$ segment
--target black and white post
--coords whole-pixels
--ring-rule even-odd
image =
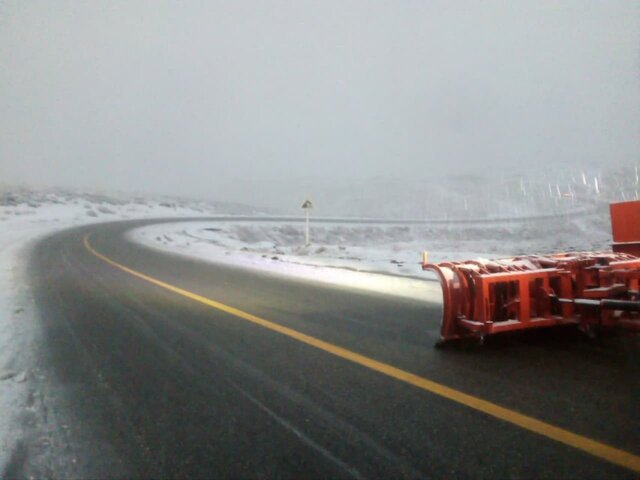
[[[312,202],[308,199],[303,203],[302,207],[305,211],[306,217],[305,240],[305,246],[309,246],[310,244],[310,227],[309,223],[310,217],[310,211],[313,207]]]

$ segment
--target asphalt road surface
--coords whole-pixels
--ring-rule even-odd
[[[441,306],[172,256],[126,241],[125,231],[150,222],[121,222],[77,228],[56,234],[38,243],[31,260],[30,272],[43,326],[43,352],[39,367],[46,381],[32,403],[41,405],[41,432],[46,438],[40,451],[18,452],[5,475],[117,477],[420,478],[637,478],[640,471],[640,343],[637,336],[610,335],[591,343],[571,329],[526,333],[495,339],[481,348],[437,350],[432,347],[438,335]],[[27,467],[36,457],[40,466]]]

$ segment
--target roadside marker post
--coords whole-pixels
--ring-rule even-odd
[[[305,211],[306,215],[305,241],[305,246],[309,246],[310,244],[310,227],[309,223],[310,219],[310,211],[313,207],[313,205],[311,201],[307,199],[303,204],[302,207]]]

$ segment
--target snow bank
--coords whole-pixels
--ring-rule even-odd
[[[289,248],[276,246],[271,242],[260,236],[261,228],[251,234],[246,231],[252,224],[248,222],[181,222],[147,226],[133,230],[128,235],[131,240],[162,251],[192,257],[211,262],[243,267],[279,275],[283,275],[356,289],[377,292],[425,301],[441,301],[441,291],[439,285],[426,277],[414,278],[389,274],[383,267],[377,269],[375,255],[380,254],[380,264],[387,262],[382,257],[385,251],[369,251],[368,262],[352,256],[353,252],[342,246]],[[238,229],[254,239],[250,243],[229,233]],[[418,263],[414,257],[412,268],[406,267],[405,272],[421,273]],[[295,229],[295,225],[288,225],[285,229]]]
[[[360,223],[355,219],[348,222],[316,221],[311,230],[312,245],[304,246],[304,224],[293,220],[171,223],[142,227],[128,233],[131,240],[159,250],[193,257],[207,261],[242,266],[272,273],[423,300],[439,301],[441,294],[432,274],[421,270],[422,251],[428,250],[431,262],[484,258],[496,258],[521,254],[607,248],[609,240],[608,221],[604,221],[601,214],[583,216],[487,222],[405,224],[371,223]]]

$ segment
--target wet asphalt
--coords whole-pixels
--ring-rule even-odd
[[[483,346],[441,350],[432,348],[438,336],[441,306],[204,262],[148,249],[125,240],[125,231],[150,222],[129,221],[75,228],[46,238],[34,248],[29,269],[42,327],[42,353],[39,368],[47,374],[39,396],[45,415],[48,454],[38,456],[39,465],[29,465],[28,455],[10,472],[16,476],[31,474],[58,477],[271,478],[637,478],[637,474],[576,449],[489,416],[141,280],[102,261],[84,248],[83,237],[91,232],[91,245],[104,255],[139,272],[320,339],[632,453],[640,455],[640,337],[613,333],[593,341],[584,338],[573,328],[523,333],[492,339]]]

